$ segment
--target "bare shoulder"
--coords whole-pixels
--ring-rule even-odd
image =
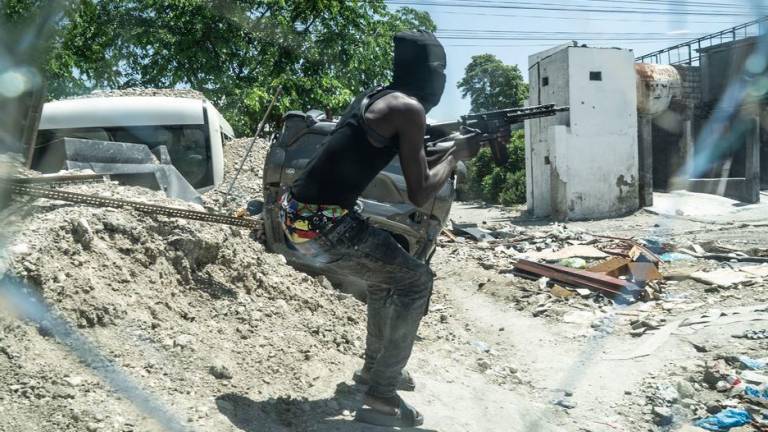
[[[366,114],[366,118],[372,120],[385,118],[396,119],[406,119],[412,121],[419,118],[424,119],[426,115],[421,104],[416,100],[400,92],[393,92],[383,97],[370,106]]]

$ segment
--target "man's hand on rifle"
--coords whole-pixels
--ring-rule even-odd
[[[473,158],[477,155],[481,147],[482,135],[476,131],[469,131],[468,133],[462,134],[458,134],[454,140],[454,145],[452,154],[456,160],[463,161],[471,160]]]

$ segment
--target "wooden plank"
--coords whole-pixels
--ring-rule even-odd
[[[457,239],[457,238],[454,234],[449,231],[445,229],[442,229],[441,233],[450,239],[450,240],[455,242]]]
[[[612,258],[587,268],[588,271],[596,273],[604,273],[610,276],[617,277],[623,273],[621,270],[627,266],[631,261],[630,259],[623,257],[612,257]]]

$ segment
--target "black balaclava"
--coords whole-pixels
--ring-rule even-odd
[[[389,87],[416,98],[423,106],[427,113],[439,103],[445,86],[446,79],[444,71],[446,66],[446,55],[442,45],[432,33],[424,31],[398,32],[394,37],[393,82]]]

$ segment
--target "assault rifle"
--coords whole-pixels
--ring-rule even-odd
[[[569,107],[557,107],[553,104],[542,105],[507,109],[461,116],[458,121],[428,125],[425,140],[428,144],[427,152],[433,154],[440,151],[435,148],[442,141],[447,139],[452,134],[464,130],[474,131],[483,135],[481,143],[490,147],[493,158],[497,165],[504,165],[508,159],[507,145],[510,139],[511,131],[510,126],[530,119],[553,116],[560,112],[569,111]]]

